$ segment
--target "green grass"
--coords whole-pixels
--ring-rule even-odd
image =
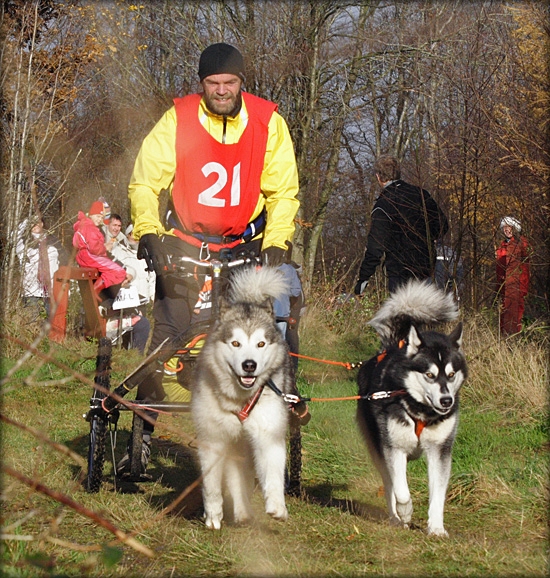
[[[492,345],[485,328],[473,322],[466,339],[471,375],[464,387],[459,431],[456,442],[445,519],[449,539],[436,539],[426,536],[428,493],[425,461],[409,463],[409,481],[415,509],[411,530],[396,529],[387,524],[385,500],[379,493],[381,483],[357,431],[354,401],[310,402],[312,420],[303,430],[302,496],[288,497],[289,521],[280,524],[263,514],[261,497],[257,491],[254,500],[257,516],[248,527],[223,526],[220,532],[207,531],[200,518],[200,491],[193,491],[175,511],[161,514],[198,476],[190,416],[161,416],[154,440],[151,466],[154,482],[113,487],[111,456],[104,471],[108,476],[100,494],[86,494],[80,483],[82,468],[40,439],[9,424],[2,424],[2,463],[92,509],[154,551],[151,559],[122,544],[94,521],[4,474],[2,481],[2,512],[5,538],[0,546],[3,577],[60,576],[313,576],[349,575],[432,576],[547,576],[547,477],[548,421],[544,401],[547,372],[545,345],[528,340]],[[42,344],[53,360],[44,363],[36,355],[24,363],[4,386],[1,413],[86,456],[88,425],[82,416],[88,405],[92,385],[72,376],[71,371],[93,377],[96,344],[70,340],[63,347]],[[328,313],[313,309],[304,322],[302,353],[333,360],[354,362],[370,356],[378,346],[370,331],[360,325],[352,332],[348,314],[327,320]],[[355,371],[303,359],[300,363],[299,387],[304,396],[321,398],[356,394]],[[506,377],[491,382],[488,366],[511,358],[540,364],[536,371],[508,365]],[[113,384],[139,362],[137,354],[116,350],[113,359]],[[124,412],[120,418],[116,455],[122,455],[130,425],[130,413]],[[3,366],[4,376],[24,351],[12,346]]]

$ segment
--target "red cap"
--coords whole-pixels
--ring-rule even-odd
[[[88,214],[90,216],[98,214],[104,215],[104,206],[102,202],[100,201],[95,201],[91,204]]]

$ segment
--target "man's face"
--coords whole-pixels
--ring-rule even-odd
[[[503,228],[503,232],[505,236],[505,237],[510,238],[513,236],[513,228],[509,225],[504,225]]]
[[[209,110],[216,114],[224,116],[231,116],[235,114],[240,104],[242,80],[236,75],[223,73],[208,76],[202,80],[201,84],[203,88],[206,105]]]
[[[111,236],[115,237],[120,233],[122,225],[121,221],[115,219],[111,219],[108,225],[108,230]]]

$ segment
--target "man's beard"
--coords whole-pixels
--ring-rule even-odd
[[[240,111],[242,104],[242,96],[240,91],[236,96],[221,102],[216,96],[205,97],[205,102],[209,111],[215,114],[223,116],[235,117]],[[229,111],[226,103],[232,102],[234,105]]]

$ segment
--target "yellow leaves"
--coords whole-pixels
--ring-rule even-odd
[[[550,39],[546,27],[546,13],[544,5],[540,6],[536,4],[515,4],[509,8],[517,27],[514,34],[516,39],[522,67],[532,80],[531,90],[527,90],[529,99],[532,103],[531,107],[534,114],[538,118],[545,119],[550,99],[548,92],[548,71],[549,65],[547,57]]]

